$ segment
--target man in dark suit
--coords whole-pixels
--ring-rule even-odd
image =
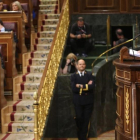
[[[79,56],[79,52],[78,48],[82,49],[83,51],[82,50],[82,55],[83,57],[87,57],[88,54],[92,48],[92,44],[93,42],[91,38],[91,28],[89,24],[85,22],[84,21],[83,17],[79,17],[77,20],[77,22],[73,24],[70,32],[70,39],[72,52],[76,55]]]
[[[92,74],[89,72],[85,71],[86,65],[84,60],[80,59],[77,64],[77,72],[71,75],[71,81],[72,89],[74,96],[73,94],[73,99],[76,115],[76,122],[78,129],[78,136],[79,140],[86,140],[87,138],[88,126],[90,118],[92,113],[93,107],[93,93],[94,83]]]

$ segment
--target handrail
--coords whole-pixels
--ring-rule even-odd
[[[107,50],[98,56],[93,62],[91,66],[92,66],[92,75],[94,75],[93,68],[96,61],[105,54],[114,49],[120,46],[129,42],[133,41],[133,37],[132,39],[130,39],[122,43],[111,48]]]
[[[48,55],[45,67],[39,88],[38,93],[34,95],[34,100],[35,100],[34,104],[35,120],[35,129],[34,127],[35,140],[39,140],[42,138],[46,120],[46,116],[48,115],[49,111],[50,104],[52,96],[53,96],[53,92],[59,68],[60,61],[62,57],[62,54],[64,47],[67,33],[70,20],[69,17],[69,0],[65,0],[63,4],[59,21],[54,37],[49,54]]]

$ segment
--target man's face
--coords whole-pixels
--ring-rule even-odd
[[[0,2],[0,11],[4,10],[3,9],[3,2]]]
[[[83,60],[79,60],[77,65],[77,69],[80,71],[84,71],[86,67],[85,61]]]
[[[122,34],[122,30],[120,28],[119,30],[118,28],[117,33],[116,35],[118,39],[121,39],[122,37],[121,32]],[[119,35],[119,33],[120,33],[120,34]]]
[[[77,22],[78,26],[79,27],[83,27],[84,25],[84,21],[79,21]]]
[[[118,35],[117,34],[117,38],[120,39],[121,39],[122,36]]]

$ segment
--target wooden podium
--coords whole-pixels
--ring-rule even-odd
[[[129,56],[127,48],[123,48],[120,52],[120,59],[118,59],[114,60],[113,64],[115,65],[116,69],[116,85],[118,86],[116,94],[117,96],[117,112],[116,110],[117,116],[115,130],[115,140],[140,140],[140,62],[139,58],[136,58],[132,56]]]

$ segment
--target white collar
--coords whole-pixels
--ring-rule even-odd
[[[81,75],[84,76],[85,71],[80,72],[78,69],[78,72],[81,78]]]

